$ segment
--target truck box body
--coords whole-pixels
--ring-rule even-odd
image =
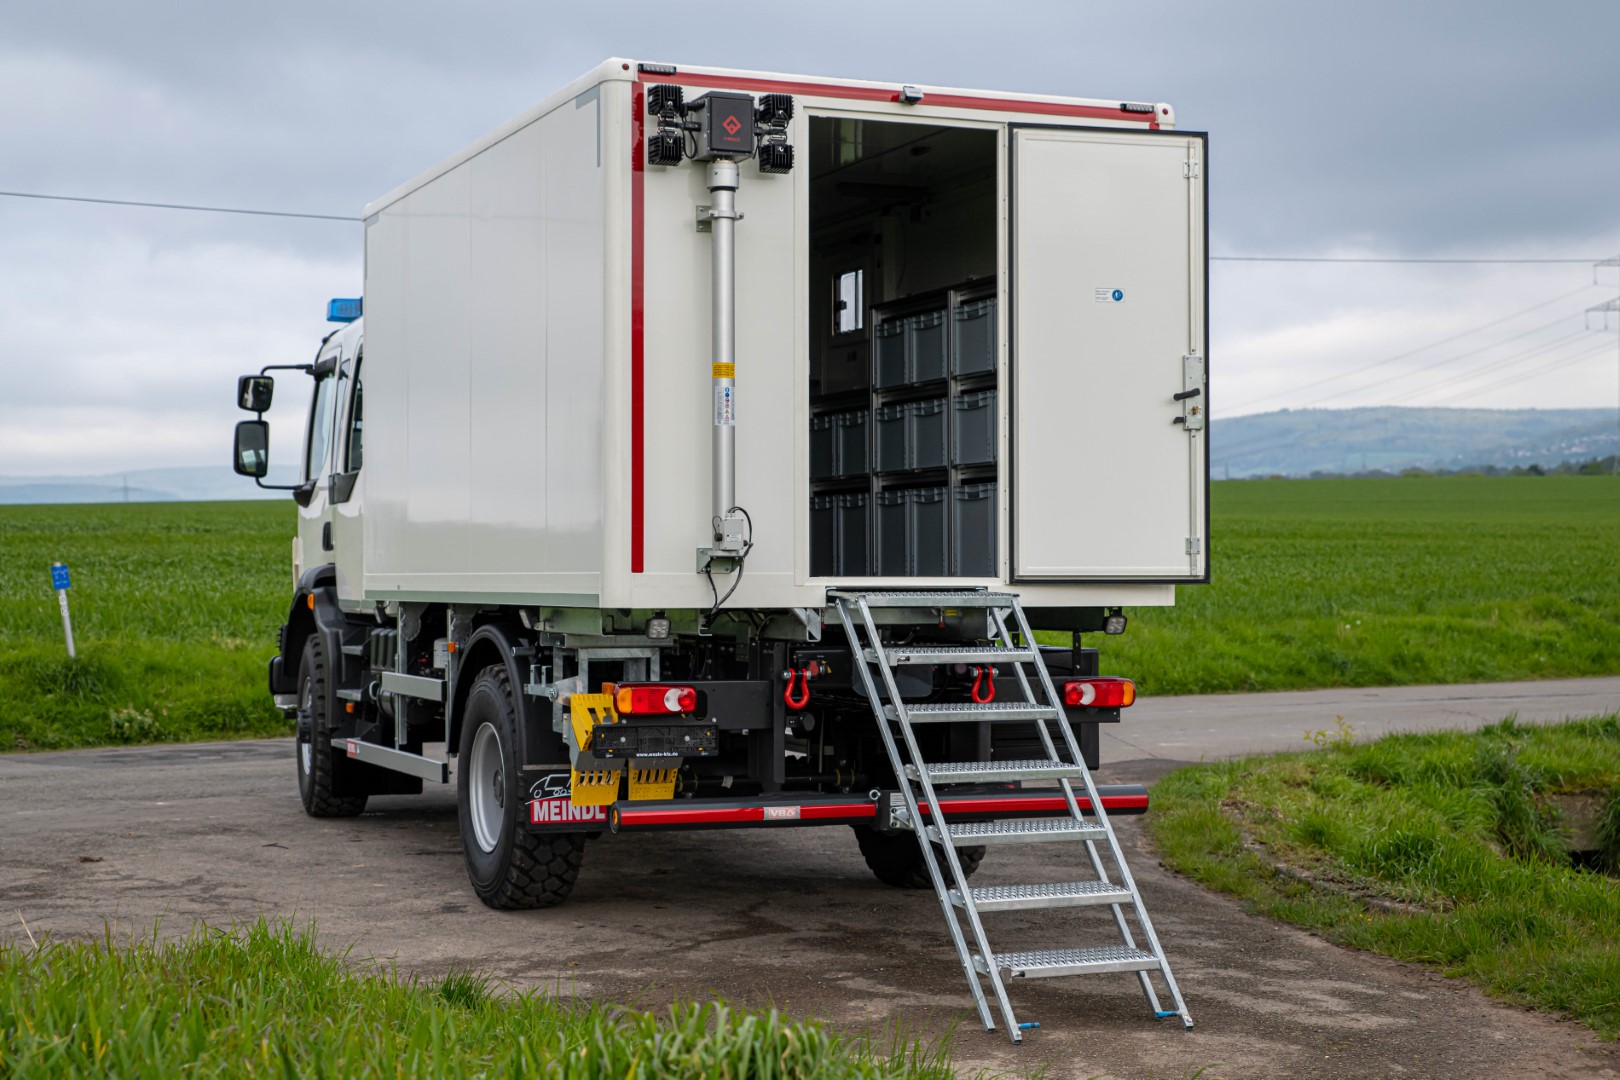
[[[714,600],[694,552],[710,539],[711,243],[697,216],[710,199],[702,164],[647,165],[648,85],[679,84],[689,100],[711,89],[793,94],[794,170],[773,176],[744,161],[736,202],[736,493],[752,522],[754,545],[730,607],[749,609],[823,608],[831,585],[1013,585],[1029,609],[1172,604],[1175,584],[1206,578],[1205,241],[1202,136],[1175,132],[1169,106],[920,89],[921,101],[905,104],[892,85],[693,68],[646,70],[633,61],[611,60],[465,151],[365,208],[366,477],[360,558],[338,562],[343,599],[510,603],[582,608],[704,609]],[[956,538],[942,566],[971,566],[973,576],[822,576],[835,560],[812,550],[812,500],[865,492],[875,512],[855,515],[876,550],[879,493],[946,488],[942,521],[956,521],[955,491],[994,507],[993,573],[984,574],[983,539]],[[873,385],[871,359],[904,333],[923,374],[916,423],[931,472],[877,473],[875,411],[893,390]],[[811,480],[812,417],[862,412],[863,471],[852,478]],[[957,465],[958,447],[991,407],[994,461]],[[861,285],[860,317],[832,315],[833,289]],[[923,422],[951,422],[949,444]]]

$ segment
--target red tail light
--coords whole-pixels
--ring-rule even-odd
[[[615,694],[615,709],[621,715],[678,714],[693,712],[697,707],[697,693],[694,687],[663,684],[619,684]]]
[[[1063,698],[1065,706],[1104,708],[1117,708],[1128,707],[1134,702],[1136,695],[1134,683],[1128,679],[1116,677],[1093,677],[1088,679],[1066,681],[1063,686]]]

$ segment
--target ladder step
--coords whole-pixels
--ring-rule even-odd
[[[1033,843],[1095,838],[1105,836],[1108,831],[1105,826],[1087,821],[1077,821],[1072,818],[1056,819],[1024,819],[1007,821],[975,822],[948,825],[950,839],[956,844],[1017,843]],[[937,826],[928,825],[927,832],[931,839],[940,839]]]
[[[890,667],[912,664],[939,665],[961,663],[1003,663],[1026,662],[1034,660],[1034,650],[991,645],[952,645],[948,646],[912,646],[890,647],[881,651]],[[867,662],[877,662],[878,652],[866,648],[863,652]]]
[[[353,656],[362,656],[366,654],[367,647],[365,643],[361,643],[354,645],[342,645],[341,650],[344,655]]]
[[[905,706],[908,720],[913,723],[944,722],[975,720],[998,722],[1035,719],[1056,719],[1061,717],[1060,710],[1051,706],[1020,702],[992,702],[980,704],[970,702],[930,703]],[[893,705],[885,705],[885,712],[889,719],[898,720],[898,714]]]
[[[1118,883],[1091,880],[1062,883],[975,887],[969,889],[975,909],[981,912],[1131,903],[1133,898],[1129,890]],[[951,889],[950,895],[953,905],[963,907],[959,890]]]
[[[1009,608],[1016,603],[1016,595],[1010,593],[969,590],[919,590],[868,592],[833,590],[828,594],[830,598],[865,602],[869,608],[924,608],[947,607],[951,608],[984,607]]]
[[[363,689],[348,689],[340,688],[336,690],[336,697],[340,700],[354,702],[364,702],[364,693]]]
[[[1078,765],[1041,759],[980,762],[929,763],[924,766],[930,780],[937,783],[995,782],[1028,779],[1054,780],[1084,778],[1085,770]],[[920,780],[919,771],[915,765],[907,764],[906,773],[911,780]]]
[[[1098,973],[1152,970],[1161,967],[1159,958],[1148,952],[1121,946],[1054,949],[995,954],[995,964],[1012,978],[1037,978]],[[974,955],[974,967],[982,974],[989,974],[982,956]]]

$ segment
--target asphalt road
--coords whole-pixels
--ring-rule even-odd
[[[1206,1077],[1614,1077],[1620,1057],[1577,1026],[1491,1002],[1476,990],[1414,967],[1334,947],[1298,930],[1242,914],[1241,907],[1164,871],[1145,847],[1136,821],[1122,820],[1120,833],[1198,1025],[1191,1033],[1150,1019],[1130,975],[1036,982],[1013,989],[1022,1016],[1043,1024],[1018,1048],[978,1028],[933,896],[885,888],[868,875],[847,828],[609,836],[591,846],[573,900],[548,912],[500,913],[483,909],[466,886],[452,792],[440,789],[418,798],[379,798],[359,820],[317,822],[304,816],[297,801],[290,741],[265,741],[0,756],[0,936],[99,934],[108,923],[123,931],[181,933],[197,918],[218,925],[265,915],[315,921],[323,940],[431,977],[454,966],[482,968],[510,984],[659,1005],[712,994],[824,1018],[848,1031],[939,1030],[958,1020],[957,1055],[962,1065],[1024,1072],[1046,1066],[1048,1076],[1183,1077],[1207,1065]],[[1303,733],[1344,715],[1360,735],[1396,728],[1475,726],[1515,711],[1526,720],[1590,714],[1620,708],[1620,678],[1496,686],[1183,698],[1139,703],[1105,743],[1103,780],[1152,780],[1181,761],[1304,746]],[[1057,851],[1037,845],[992,852],[976,882],[1062,880]],[[992,938],[1017,948],[1044,944],[1039,913],[996,915]]]

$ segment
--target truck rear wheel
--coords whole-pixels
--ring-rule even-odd
[[[869,827],[853,826],[865,862],[879,880],[891,886],[916,889],[931,888],[932,883],[917,837],[908,833],[883,833]],[[970,876],[976,871],[985,855],[985,846],[964,846],[956,849],[964,874]],[[950,874],[944,852],[937,845],[934,852],[949,885]]]
[[[330,743],[331,721],[327,708],[330,692],[324,641],[319,633],[310,634],[303,650],[298,685],[297,731],[294,739],[300,797],[307,814],[319,818],[355,817],[364,811],[367,801],[366,795],[335,795],[336,764]]]
[[[530,909],[556,905],[568,897],[578,876],[586,837],[584,833],[531,833],[524,830],[521,815],[525,803],[520,785],[517,755],[518,704],[504,665],[493,665],[480,672],[469,691],[463,721],[457,770],[459,819],[468,874],[474,890],[482,902],[495,909]]]

